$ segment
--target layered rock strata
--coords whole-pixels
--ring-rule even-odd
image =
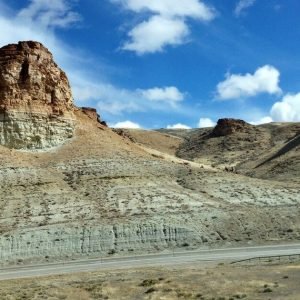
[[[0,144],[9,148],[24,149],[41,149],[56,146],[62,143],[73,136],[74,125],[73,108],[74,110],[72,95],[69,83],[66,75],[57,65],[54,61],[51,53],[41,44],[37,42],[20,42],[17,44],[13,44],[0,48]]]

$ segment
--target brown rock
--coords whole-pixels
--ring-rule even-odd
[[[226,118],[224,119],[219,119],[216,126],[213,130],[211,134],[211,136],[217,137],[230,135],[236,132],[244,132],[248,130],[252,125],[242,120],[236,119],[230,119]]]
[[[66,75],[56,64],[53,60],[53,56],[41,43],[29,41],[30,42],[20,42],[17,44],[13,44],[0,48],[0,104],[1,110],[21,110],[31,112],[38,112],[47,113],[50,115],[64,115],[73,110],[73,101],[70,86]]]
[[[87,107],[82,107],[81,109],[84,114],[85,114],[94,121],[101,123],[100,117],[97,113],[97,110],[93,108]]]
[[[13,148],[24,148],[28,149],[37,148],[45,148],[55,146],[61,143],[73,135],[74,120],[73,113],[74,108],[72,95],[69,83],[66,75],[57,65],[54,61],[52,55],[41,43],[29,41],[10,45],[0,48],[0,144]]]

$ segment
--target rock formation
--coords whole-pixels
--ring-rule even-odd
[[[100,122],[100,117],[97,113],[96,109],[88,107],[82,107],[81,110],[82,112],[88,116],[88,117],[94,121],[96,121],[100,123],[101,121]]]
[[[216,126],[212,132],[211,134],[213,137],[217,137],[230,135],[236,132],[244,132],[248,130],[251,126],[251,125],[242,120],[234,119],[230,119],[224,118],[226,119],[219,119]]]
[[[74,111],[73,101],[70,86],[66,74],[56,65],[51,54],[41,43],[29,41],[8,45],[0,49],[0,144],[9,148],[24,149],[41,149],[56,146],[62,143],[67,139],[73,137],[74,124],[73,109]]]

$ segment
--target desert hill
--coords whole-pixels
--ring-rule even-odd
[[[172,153],[177,157],[201,164],[208,165],[218,169],[264,179],[296,182],[300,182],[300,123],[273,123],[256,126],[248,124],[242,120],[226,119],[221,119],[215,128],[189,129],[161,129],[154,131],[132,130],[123,130],[128,138],[135,142],[160,151],[171,153],[167,148],[173,136]],[[168,140],[164,140],[166,136]]]
[[[299,182],[300,178],[300,152],[299,148],[300,128],[300,123],[270,123],[257,126],[246,124],[242,121],[242,125],[237,131],[231,132],[222,132],[218,132],[220,126],[217,126],[217,135],[214,128],[209,128],[186,130],[175,130],[161,129],[157,132],[181,137],[183,141],[176,151],[176,155],[182,158],[200,163],[209,164],[217,168],[264,179]],[[230,123],[228,124],[221,123],[221,126],[231,127]],[[228,120],[234,124],[235,122],[240,123],[240,120]],[[151,147],[155,147],[154,143]]]
[[[0,84],[0,104],[9,121],[2,120],[0,135],[9,136],[9,143],[3,142],[0,148],[0,257],[2,264],[72,259],[87,256],[125,255],[129,253],[139,253],[159,251],[167,251],[247,244],[251,245],[284,241],[295,241],[300,239],[300,209],[299,184],[295,182],[284,182],[260,179],[224,171],[220,166],[224,164],[218,152],[222,149],[222,143],[229,143],[229,147],[240,147],[239,154],[235,156],[241,164],[248,150],[244,142],[250,147],[250,141],[226,140],[222,142],[223,137],[205,138],[211,134],[212,129],[182,131],[173,135],[169,132],[118,130],[112,130],[103,124],[93,109],[79,108],[74,105],[70,89],[64,95],[69,95],[67,99],[54,92],[56,98],[49,102],[47,94],[60,87],[61,82],[52,82],[49,88],[44,81],[39,83],[39,98],[33,97],[32,84],[40,74],[49,75],[40,63],[36,54],[27,62],[26,73],[22,68],[23,51],[28,54],[38,51],[48,53],[40,43],[22,41],[21,45],[10,45],[8,49],[17,49],[10,53],[9,64],[0,58],[0,74],[4,74],[9,66],[14,65],[13,94],[10,94],[10,80]],[[292,141],[297,130],[292,126],[282,131],[282,138],[276,133],[271,139],[285,155],[298,149],[297,139]],[[256,138],[271,135],[271,129],[263,127],[250,128]],[[57,75],[65,77],[49,56],[47,56]],[[207,152],[202,142],[215,147],[214,154]],[[228,164],[235,161],[227,150]],[[269,144],[259,146],[262,151],[267,151]],[[284,151],[288,136],[291,143]],[[249,149],[252,156],[256,155],[255,150]],[[265,164],[282,158],[276,157]],[[67,120],[67,126],[62,125],[63,120]],[[66,127],[70,135],[64,135]],[[26,77],[26,84],[20,82]],[[13,142],[17,136],[19,143]],[[245,165],[245,170],[253,170]],[[181,158],[195,160],[190,162]]]
[[[286,124],[270,124],[255,126],[236,120],[231,120],[226,124],[220,122],[214,129],[209,129],[205,131],[194,132],[178,149],[177,154],[180,157],[193,160],[197,162],[202,162],[209,163],[217,167],[234,171],[243,174],[266,179],[285,180],[294,180],[299,182],[300,176],[300,162],[299,147],[300,123]],[[237,122],[240,126],[231,132],[232,127],[234,128]]]
[[[128,139],[134,143],[137,143],[145,146],[162,152],[168,154],[175,156],[178,149],[184,140],[185,139],[174,134],[164,134],[153,130],[131,129],[114,129],[114,132],[123,137]]]

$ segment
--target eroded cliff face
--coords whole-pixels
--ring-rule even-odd
[[[41,44],[37,42],[20,42],[17,44],[13,44],[0,48],[0,144],[9,148],[24,149],[42,149],[57,146],[73,136],[74,122],[73,111],[74,109],[72,95],[69,83],[65,73],[54,62],[52,54]]]

